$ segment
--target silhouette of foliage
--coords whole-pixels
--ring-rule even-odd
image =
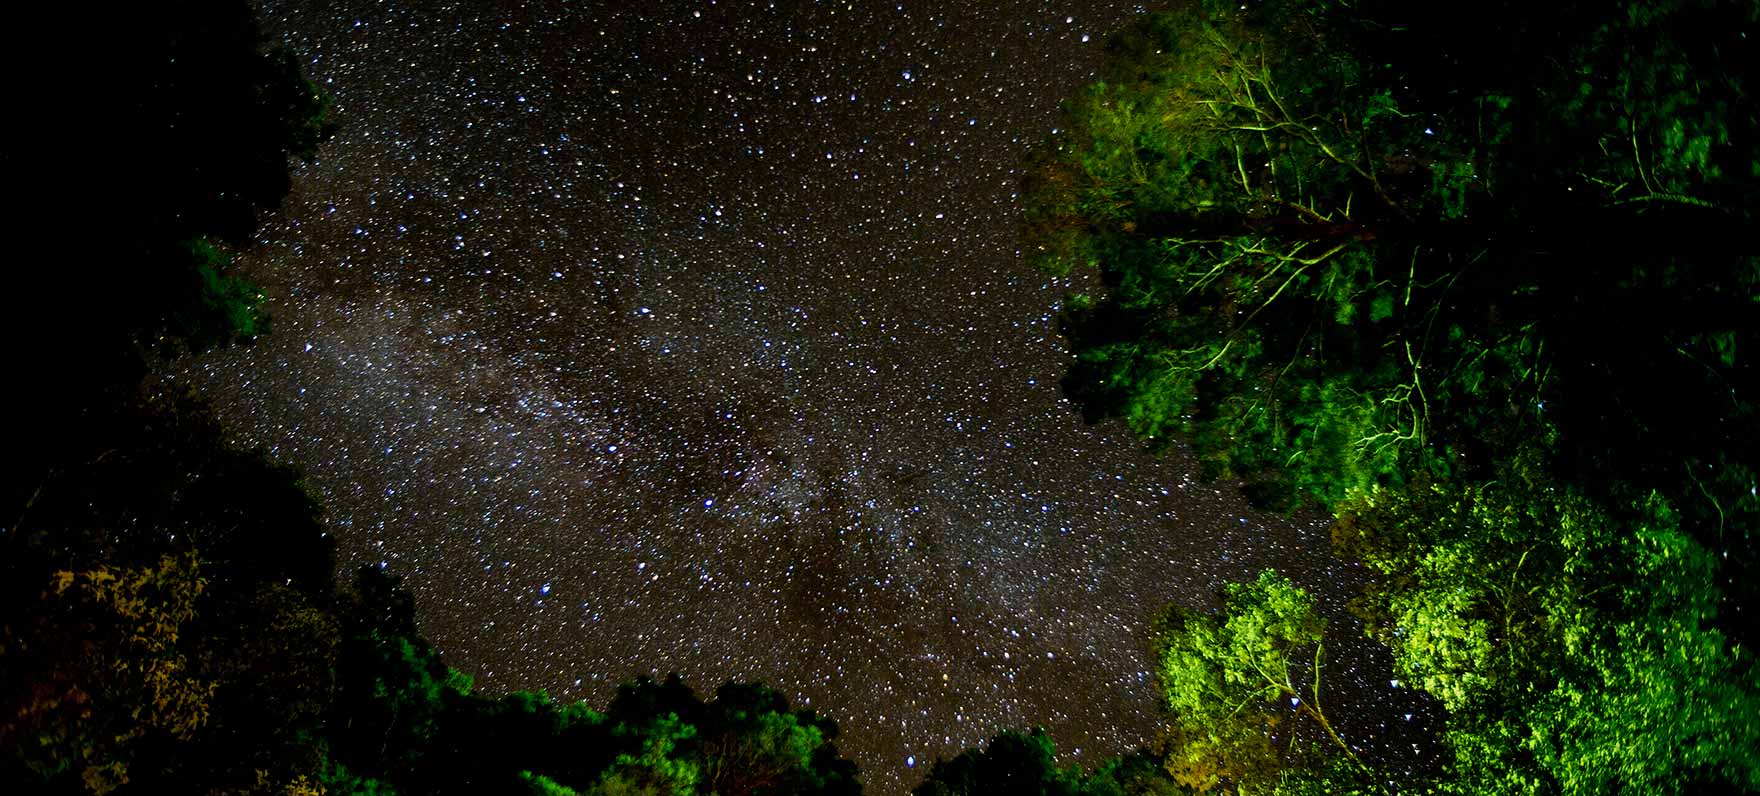
[[[968,749],[949,760],[938,760],[932,764],[924,781],[912,792],[917,796],[1164,796],[1192,792],[1177,785],[1150,755],[1140,754],[1106,760],[1087,774],[1077,768],[1057,765],[1054,745],[1041,729],[1028,734],[1005,730],[994,737],[981,749]]]
[[[8,339],[32,341],[17,348],[11,374],[34,389],[13,392],[23,404],[11,426],[14,454],[5,465],[6,502],[24,501],[46,473],[63,465],[68,438],[102,440],[108,412],[128,398],[155,358],[249,340],[266,329],[258,290],[235,273],[226,250],[243,245],[256,228],[260,214],[277,207],[290,188],[289,157],[311,158],[333,129],[328,95],[303,76],[292,53],[262,36],[251,4],[240,0],[180,0],[94,9],[67,4],[36,4],[20,9],[17,29],[35,31],[45,46],[8,48],[2,56],[9,75],[65,75],[66,79],[20,80],[13,101],[30,119],[10,127],[1,155],[17,196],[28,197],[6,220],[18,264],[0,302],[0,322]]]

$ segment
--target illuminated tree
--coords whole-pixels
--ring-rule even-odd
[[[1069,102],[1067,128],[1039,154],[1024,188],[1027,255],[1046,271],[1097,270],[1101,289],[1067,299],[1062,324],[1077,359],[1063,385],[1091,421],[1117,416],[1153,444],[1189,443],[1209,476],[1244,479],[1255,502],[1285,509],[1307,499],[1331,506],[1355,491],[1398,486],[1414,473],[1481,474],[1514,443],[1556,434],[1561,469],[1594,483],[1662,489],[1680,504],[1746,535],[1760,504],[1751,492],[1756,464],[1727,443],[1760,435],[1755,370],[1742,354],[1760,344],[1751,315],[1760,275],[1749,226],[1760,194],[1760,123],[1739,57],[1746,32],[1760,33],[1755,5],[1685,0],[1485,9],[1459,4],[1273,2],[1195,2],[1144,19],[1110,43],[1102,79]]]
[[[1156,643],[1156,680],[1172,719],[1166,738],[1167,754],[1164,765],[1177,783],[1202,791],[1222,787],[1241,793],[1267,792],[1281,779],[1284,768],[1302,764],[1304,754],[1288,721],[1306,719],[1342,757],[1363,768],[1355,751],[1337,732],[1320,704],[1326,622],[1316,613],[1312,597],[1282,576],[1268,569],[1252,582],[1227,584],[1220,613],[1211,614],[1172,606],[1160,621]]]
[[[1716,565],[1709,551],[1680,529],[1677,516],[1665,501],[1653,497],[1624,520],[1546,479],[1531,457],[1511,461],[1494,481],[1473,485],[1424,484],[1412,490],[1367,496],[1346,507],[1333,531],[1342,550],[1360,559],[1375,576],[1359,606],[1374,636],[1392,648],[1397,678],[1436,697],[1450,714],[1443,740],[1454,753],[1447,786],[1458,792],[1546,793],[1685,792],[1717,787],[1760,788],[1760,676],[1751,654],[1716,628],[1718,593],[1710,584]]]
[[[67,773],[77,777],[90,793],[107,794],[130,782],[133,750],[144,742],[189,741],[207,722],[215,683],[192,673],[183,632],[196,615],[196,603],[204,587],[196,555],[163,556],[156,566],[137,568],[101,566],[84,571],[56,571],[44,585],[42,600],[27,614],[11,614],[4,633],[6,709],[0,716],[0,742],[10,760],[45,780]]]

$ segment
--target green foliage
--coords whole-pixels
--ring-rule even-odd
[[[757,792],[776,787],[795,772],[812,772],[813,753],[826,741],[823,732],[813,723],[802,723],[797,715],[767,711],[753,714],[735,709],[736,725],[714,738],[705,739],[703,746],[706,785],[714,792]]]
[[[0,731],[8,752],[0,762],[0,785],[34,792],[153,793],[184,789],[215,793],[464,794],[522,789],[529,792],[684,796],[701,793],[859,795],[855,766],[836,751],[837,726],[809,711],[793,711],[778,693],[758,685],[726,684],[706,703],[674,676],[663,683],[642,680],[625,686],[606,714],[581,704],[557,705],[541,692],[516,692],[494,698],[473,694],[469,678],[447,667],[415,629],[413,603],[394,579],[371,567],[362,571],[352,592],[325,595],[190,548],[151,567],[48,571],[34,548],[8,541],[26,555],[7,559],[11,574],[39,571],[34,590],[11,590],[2,627]]]
[[[1717,627],[1716,559],[1681,524],[1670,504],[1656,495],[1616,512],[1551,478],[1537,450],[1503,462],[1491,480],[1462,482],[1420,481],[1405,489],[1368,492],[1345,504],[1332,529],[1338,550],[1364,564],[1372,577],[1354,608],[1393,655],[1393,677],[1432,696],[1447,713],[1444,770],[1408,784],[1446,793],[1586,794],[1760,788],[1760,672],[1747,650]],[[1269,571],[1253,582],[1229,585],[1216,615],[1172,607],[1162,621],[1156,648],[1157,679],[1171,714],[1165,736],[1166,769],[1185,787],[1243,792],[1331,793],[1379,791],[1369,771],[1335,732],[1319,703],[1322,624],[1305,593]],[[1295,755],[1282,746],[1295,736],[1281,722],[1291,714],[1309,716],[1333,744],[1329,761],[1322,748]],[[1306,661],[1313,647],[1312,692],[1292,668]]]
[[[1440,199],[1402,184],[1381,162],[1382,146],[1414,144],[1423,125],[1387,91],[1360,90],[1361,71],[1330,38],[1346,36],[1313,7],[1273,2],[1247,14],[1225,4],[1153,16],[1114,41],[1108,82],[1098,83],[1069,105],[1070,128],[1027,185],[1028,241],[1041,267],[1060,273],[1078,266],[1099,268],[1109,290],[1105,298],[1071,304],[1063,320],[1079,361],[1064,384],[1091,420],[1119,415],[1140,435],[1161,443],[1176,435],[1193,444],[1210,477],[1241,477],[1260,482],[1264,501],[1288,507],[1305,494],[1332,502],[1354,490],[1397,481],[1408,458],[1420,453],[1431,423],[1423,344],[1401,330],[1427,319],[1414,298],[1434,276],[1415,269],[1416,253],[1382,231],[1434,203],[1463,214],[1474,187],[1470,166],[1433,160]],[[1389,348],[1405,356],[1390,361],[1379,353]]]
[[[1255,502],[1289,509],[1309,499],[1341,510],[1334,539],[1370,573],[1359,611],[1392,654],[1395,675],[1438,700],[1448,764],[1412,786],[1457,793],[1591,793],[1760,788],[1760,675],[1714,582],[1748,602],[1760,465],[1753,457],[1760,260],[1735,234],[1753,223],[1760,159],[1747,53],[1760,5],[1699,0],[1440,6],[1420,14],[1401,2],[1201,2],[1151,16],[1111,42],[1102,80],[1071,102],[1069,131],[1040,154],[1026,185],[1029,251],[1047,271],[1098,270],[1102,290],[1068,299],[1062,318],[1077,358],[1065,386],[1091,419],[1119,417],[1156,445],[1190,442],[1208,476],[1244,478]],[[762,686],[726,684],[707,702],[676,678],[628,683],[604,712],[529,692],[482,696],[419,635],[411,596],[374,569],[338,590],[331,542],[295,472],[232,446],[204,407],[176,389],[138,382],[148,355],[229,344],[263,332],[259,293],[235,275],[220,245],[240,243],[288,191],[287,156],[311,157],[331,129],[328,99],[236,0],[201,0],[100,14],[85,49],[109,59],[78,102],[105,115],[82,119],[27,81],[21,137],[25,281],[8,293],[15,339],[45,340],[18,369],[37,403],[8,463],[0,555],[0,789],[7,793],[552,794],[859,794],[855,767],[837,753],[837,726]],[[1162,794],[1200,790],[1329,794],[1379,789],[1320,706],[1324,624],[1307,593],[1271,572],[1225,589],[1219,613],[1169,610],[1156,637],[1156,676],[1170,714],[1164,753],[1109,761],[1090,774],[1058,765],[1045,734],[1007,734],[932,767],[919,793]]]
[[[41,715],[59,734],[101,725],[117,752],[99,785],[127,776],[127,789],[150,793],[170,787],[224,791],[255,787],[259,779],[288,786],[311,781],[322,761],[306,742],[324,718],[331,696],[338,633],[332,598],[332,543],[318,523],[318,509],[293,472],[254,453],[232,449],[207,409],[178,389],[149,386],[117,407],[89,416],[90,441],[69,435],[66,465],[35,480],[25,502],[8,508],[13,521],[0,552],[0,615],[8,617],[0,673],[0,715],[33,716],[30,705],[70,687],[87,696],[54,699],[66,708],[88,712],[86,719]],[[156,619],[149,637],[160,652],[137,645],[115,646],[118,624],[75,619],[86,612],[40,591],[55,572],[123,574],[162,571],[166,560],[200,566],[200,589],[147,590],[128,602],[130,611],[170,593],[186,594],[173,625]],[[93,679],[78,661],[98,662],[106,669],[201,685],[201,718],[158,726],[147,718],[180,704],[161,688],[149,709],[125,705],[128,690]],[[38,766],[9,752],[31,748],[8,743],[0,762],[0,782],[21,781],[26,789],[72,790],[77,767]]]
[[[142,379],[156,356],[244,341],[264,331],[259,292],[236,276],[221,246],[242,243],[289,190],[288,156],[312,157],[331,132],[328,97],[303,75],[292,54],[263,40],[251,5],[233,0],[113,8],[79,20],[34,6],[22,26],[37,30],[79,30],[93,80],[77,94],[27,95],[20,104],[40,111],[7,146],[32,155],[16,163],[35,214],[22,217],[24,281],[6,293],[13,337],[35,341],[15,370],[35,401],[9,452],[2,508],[10,522],[0,546],[0,793],[392,794],[577,793],[859,794],[855,767],[836,751],[836,725],[760,686],[727,685],[707,704],[679,682],[631,684],[607,714],[526,691],[494,697],[473,694],[469,678],[448,667],[416,629],[413,601],[394,579],[369,569],[347,591],[336,588],[332,543],[295,471],[233,446],[205,406],[182,389]],[[68,219],[103,230],[64,230]],[[80,240],[76,258],[62,247]]]
[[[1696,517],[1715,511],[1747,535],[1755,520],[1750,481],[1700,485],[1656,463],[1736,457],[1717,472],[1754,473],[1754,463],[1725,443],[1760,435],[1749,396],[1759,384],[1739,353],[1754,348],[1752,258],[1729,246],[1753,215],[1760,125],[1735,54],[1756,26],[1753,5],[1667,0],[1470,13],[1450,5],[1423,11],[1397,3],[1197,3],[1149,16],[1110,42],[1102,80],[1070,100],[1066,130],[1037,154],[1023,191],[1028,253],[1043,270],[1096,269],[1105,291],[1068,300],[1062,324],[1077,359],[1063,385],[1091,422],[1117,416],[1154,446],[1189,443],[1210,478],[1242,478],[1256,504],[1287,510],[1309,500],[1331,507],[1355,493],[1401,487],[1412,475],[1482,474],[1517,441],[1561,433],[1561,471],[1605,485],[1614,471],[1641,493],[1658,488]]]
[[[1082,780],[1079,791],[1082,796],[1172,796],[1194,792],[1175,782],[1155,755],[1140,751],[1130,755],[1105,761],[1094,771]]]
[[[413,605],[396,580],[373,568],[364,568],[357,573],[356,588],[348,612],[351,620],[341,653],[337,708],[342,713],[331,720],[348,728],[332,737],[332,754],[344,760],[360,759],[363,766],[375,764],[380,768],[360,768],[384,777],[421,765],[426,743],[470,692],[469,680],[445,665],[434,650],[415,630]]]
[[[571,788],[561,785],[542,775],[535,775],[529,771],[521,771],[519,777],[530,785],[526,792],[534,796],[578,796],[578,792]]]
[[[1199,717],[1235,715],[1246,704],[1275,701],[1298,694],[1291,673],[1292,655],[1307,647],[1319,645],[1325,622],[1315,613],[1312,599],[1287,579],[1268,569],[1251,583],[1234,583],[1226,586],[1220,615],[1173,609],[1164,620],[1157,647],[1158,679],[1169,708],[1177,713]]]
[[[1760,682],[1751,655],[1716,628],[1715,562],[1708,551],[1680,528],[1677,515],[1664,500],[1652,497],[1622,520],[1573,490],[1554,486],[1531,456],[1508,463],[1495,481],[1468,485],[1430,484],[1405,492],[1366,496],[1345,508],[1333,530],[1341,548],[1365,563],[1376,577],[1359,606],[1376,636],[1393,650],[1396,676],[1436,697],[1451,715],[1444,739],[1454,753],[1453,775],[1461,792],[1597,793],[1683,791],[1717,784],[1752,789],[1760,784]]]
[[[473,693],[469,678],[446,666],[416,627],[414,602],[395,579],[368,567],[347,591],[336,588],[332,543],[319,524],[320,510],[292,470],[231,447],[205,407],[177,389],[153,387],[94,420],[91,448],[68,457],[79,464],[45,475],[8,514],[15,519],[0,547],[0,792],[193,793],[472,794],[550,785],[581,791],[857,795],[856,769],[835,748],[836,725],[760,686],[729,684],[706,703],[675,678],[661,684],[644,681],[625,687],[606,713],[525,691],[494,697]]]
[[[1624,202],[1677,202],[1751,212],[1755,177],[1760,177],[1760,154],[1753,149],[1752,133],[1760,124],[1760,114],[1747,99],[1753,90],[1751,62],[1743,62],[1744,33],[1760,27],[1760,10],[1750,3],[1724,3],[1713,0],[1629,0],[1620,14],[1609,14],[1577,44],[1572,56],[1574,91],[1560,91],[1559,117],[1585,120],[1601,157],[1587,158],[1580,164],[1583,176],[1610,200]]]
[[[1171,715],[1166,766],[1178,784],[1204,791],[1223,786],[1242,792],[1266,792],[1301,755],[1289,742],[1294,735],[1278,726],[1291,718],[1307,718],[1351,761],[1356,755],[1335,731],[1319,703],[1325,622],[1316,612],[1312,598],[1286,578],[1268,569],[1253,582],[1227,584],[1220,613],[1213,614],[1172,607],[1161,620],[1155,645],[1156,681]]]
[[[193,350],[203,350],[237,342],[246,342],[268,331],[267,317],[259,308],[262,296],[254,286],[226,272],[231,258],[205,239],[187,242],[188,257],[195,263],[189,274],[197,284],[189,293],[190,299],[183,307],[169,314],[170,341]]]
[[[1039,152],[1023,187],[1028,255],[1050,273],[1095,269],[1103,289],[1068,299],[1061,318],[1076,359],[1063,384],[1089,421],[1119,417],[1154,447],[1189,443],[1207,477],[1240,479],[1254,504],[1288,511],[1308,501],[1339,510],[1338,548],[1374,573],[1359,607],[1394,654],[1395,676],[1434,697],[1447,713],[1448,770],[1424,786],[1467,793],[1648,792],[1755,786],[1754,668],[1743,642],[1752,632],[1726,609],[1752,603],[1760,514],[1756,367],[1760,266],[1749,232],[1760,195],[1760,114],[1751,103],[1746,41],[1760,34],[1760,6],[1699,0],[1420,6],[1395,2],[1190,4],[1147,17],[1111,42],[1101,80],[1069,102],[1066,131]],[[1365,786],[1360,763],[1285,755],[1275,714],[1235,710],[1277,696],[1301,698],[1281,667],[1309,636],[1230,630],[1234,616],[1280,616],[1271,603],[1242,603],[1215,616],[1174,609],[1162,632],[1158,671],[1170,704],[1169,767],[1191,786],[1334,793]]]
[[[679,745],[688,742],[696,736],[696,727],[680,721],[677,716],[668,714],[639,729],[620,724],[618,735],[637,741],[639,752],[620,754],[594,787],[592,792],[606,796],[687,796],[695,792],[701,776],[701,768],[695,760],[680,754]]]
[[[398,791],[389,784],[380,780],[357,776],[341,763],[326,759],[318,780],[326,796],[397,796]]]
[[[728,683],[718,689],[714,699],[704,703],[675,676],[659,683],[643,678],[620,688],[606,715],[624,734],[636,730],[653,733],[682,721],[692,734],[675,737],[680,765],[687,764],[701,791],[722,794],[858,794],[855,766],[838,757],[836,724],[805,710],[791,710],[783,696],[761,685]],[[685,768],[679,768],[662,781],[681,781]],[[637,759],[649,752],[643,747],[623,753]]]

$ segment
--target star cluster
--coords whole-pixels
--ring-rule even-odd
[[[1076,285],[1033,274],[1017,253],[1015,187],[1028,152],[1057,126],[1057,102],[1090,80],[1103,38],[1144,9],[1128,3],[957,2],[265,3],[265,17],[336,100],[341,133],[296,173],[296,192],[240,262],[267,294],[275,332],[251,347],[198,359],[188,369],[243,437],[306,469],[350,566],[371,563],[406,577],[428,636],[485,691],[537,688],[602,704],[620,680],[678,670],[702,691],[730,678],[762,680],[841,723],[844,746],[877,794],[901,794],[936,755],[950,755],[1002,729],[1044,725],[1075,761],[1130,750],[1154,732],[1146,621],[1169,600],[1199,605],[1220,582],[1276,565],[1329,596],[1339,593],[1319,525],[1248,514],[1233,489],[1197,482],[1179,451],[1155,458],[1117,425],[1085,426],[1057,387],[1068,356],[1056,334],[1055,304]]]

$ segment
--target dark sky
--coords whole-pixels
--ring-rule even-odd
[[[1014,188],[1027,150],[1053,131],[1058,101],[1090,79],[1100,43],[1142,8],[1108,3],[409,3],[265,3],[268,20],[336,99],[342,133],[297,174],[295,194],[242,261],[268,293],[275,331],[253,348],[195,360],[187,374],[213,394],[241,437],[307,469],[349,564],[383,563],[417,594],[424,631],[487,692],[536,687],[602,705],[619,680],[677,669],[705,692],[729,678],[762,680],[837,720],[872,792],[892,796],[919,778],[925,762],[1008,728],[1040,724],[1085,762],[1141,744],[1154,728],[1144,620],[1170,599],[1196,605],[1221,582],[1276,564],[1309,586],[1336,583],[1319,526],[1248,515],[1233,489],[1196,483],[1180,453],[1154,459],[1117,424],[1087,428],[1057,388],[1067,355],[1055,331],[1054,306],[1071,287],[1030,272],[1017,254]]]

